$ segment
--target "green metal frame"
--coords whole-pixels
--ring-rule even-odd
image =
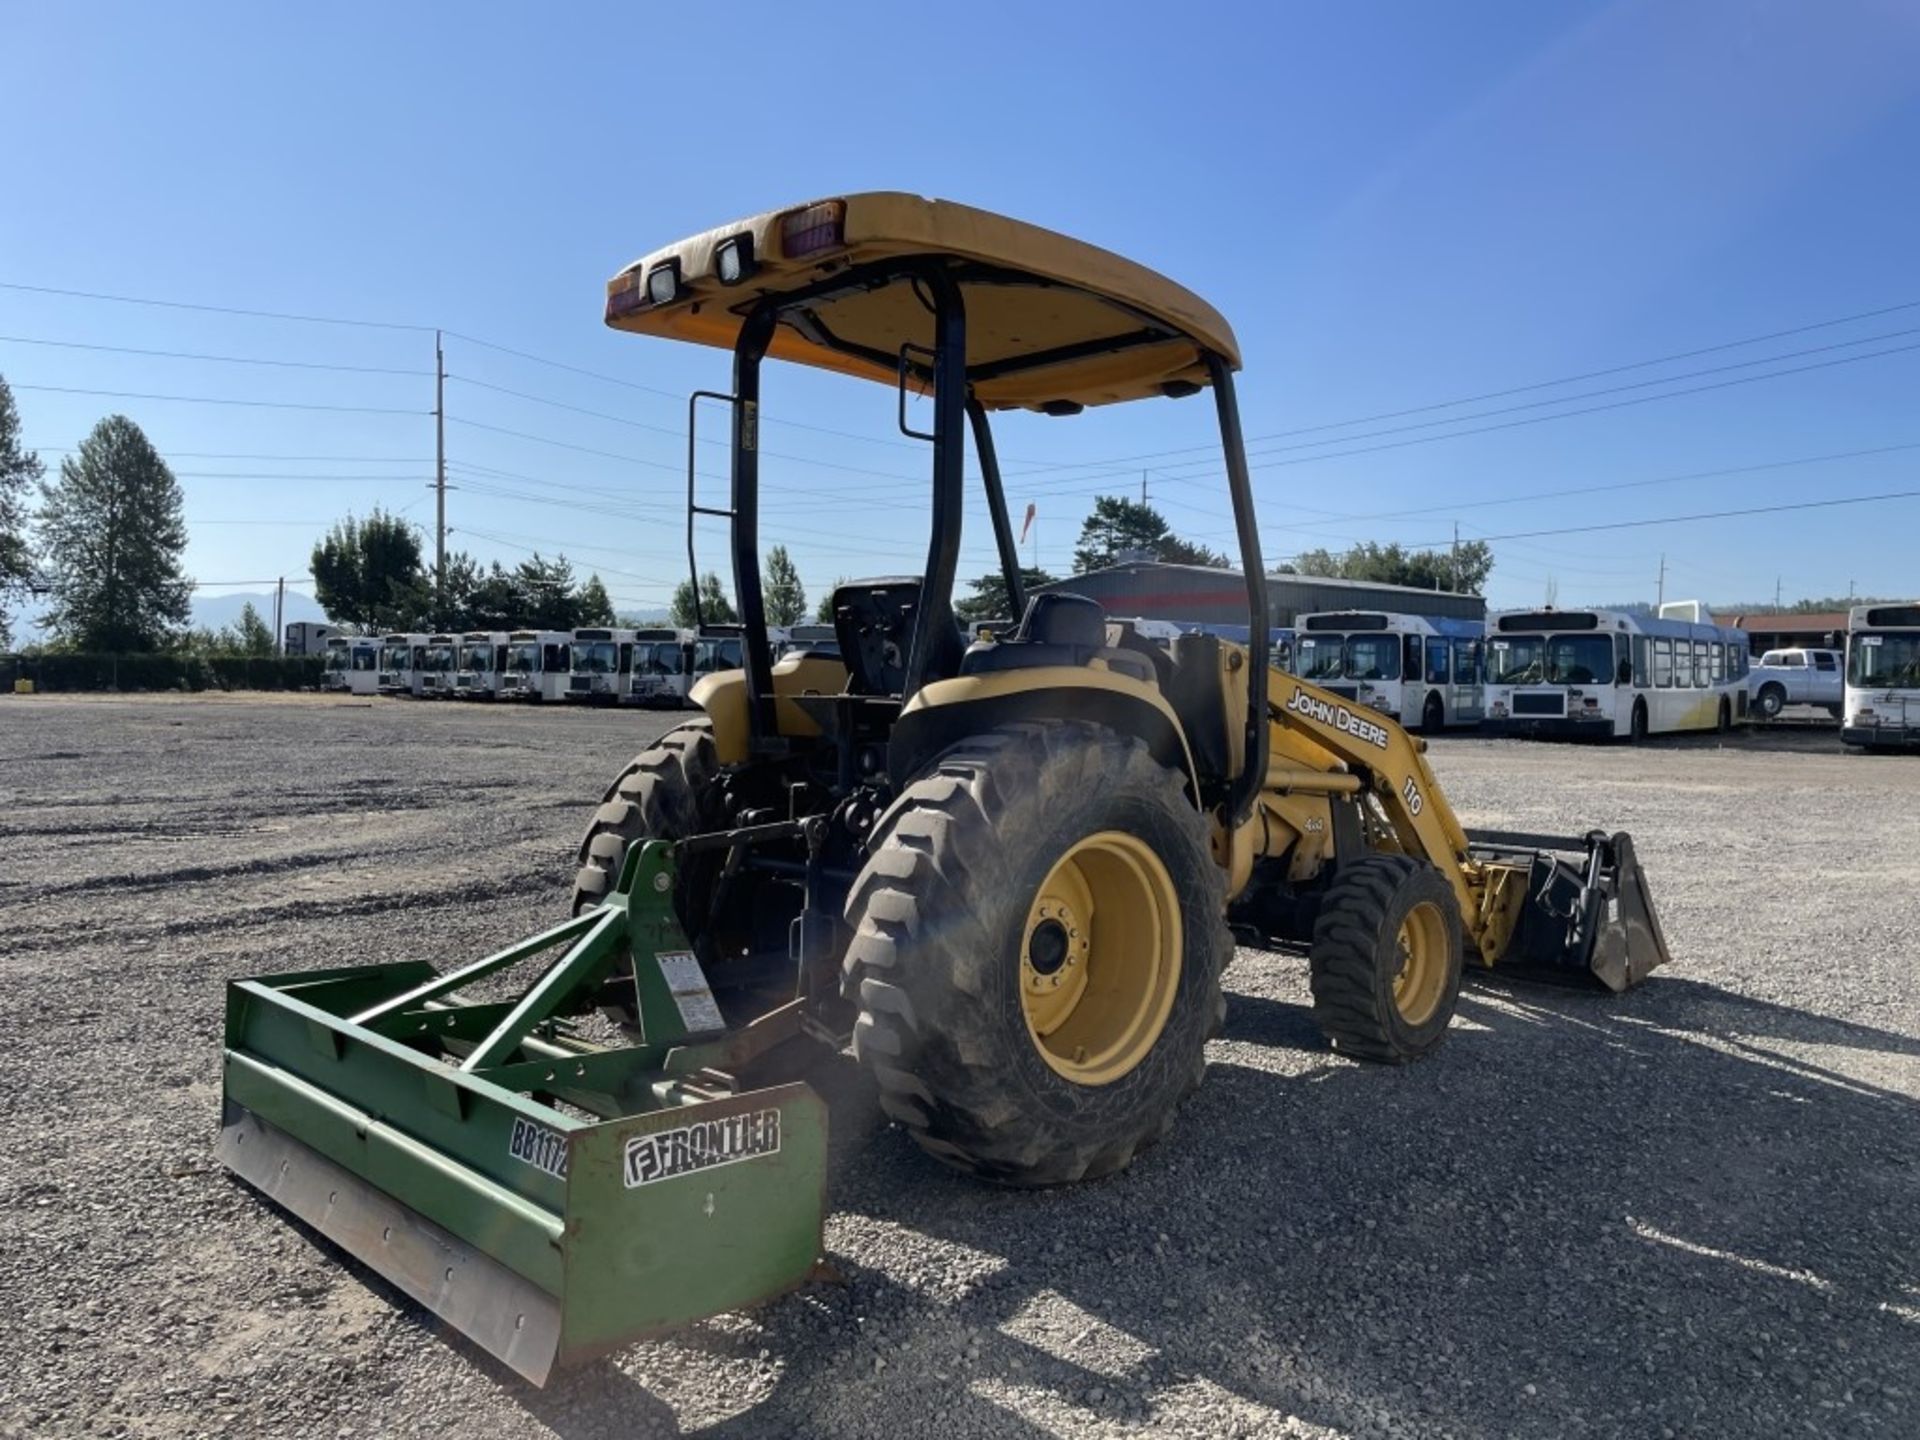
[[[617,890],[603,906],[444,976],[416,961],[255,978],[228,986],[222,1162],[537,1384],[561,1363],[769,1297],[804,1281],[821,1254],[827,1132],[826,1108],[805,1084],[738,1092],[727,1072],[799,1031],[798,1003],[781,1007],[737,1030],[721,1031],[671,904],[677,850],[659,841],[630,850]],[[601,1047],[570,1033],[564,1019],[589,1011],[606,985],[628,983],[621,962],[629,957],[642,1033],[639,1044]],[[561,947],[567,947],[513,1000],[460,1002],[456,992]]]

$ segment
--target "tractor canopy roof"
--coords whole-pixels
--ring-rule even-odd
[[[782,300],[781,320],[767,353],[778,358],[894,384],[905,345],[916,371],[932,335],[931,299],[915,267],[943,266],[959,287],[966,314],[968,380],[975,396],[987,407],[1058,411],[1152,396],[1190,394],[1208,379],[1202,356],[1210,350],[1238,369],[1238,343],[1224,318],[1197,295],[1139,264],[1055,232],[955,203],[896,192],[868,192],[773,211],[716,228],[653,252],[621,270],[608,284],[606,321],[615,328],[732,349],[746,315],[769,296]]]

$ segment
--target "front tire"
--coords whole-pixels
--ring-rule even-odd
[[[1427,697],[1423,708],[1422,721],[1422,732],[1431,735],[1440,733],[1445,727],[1445,708],[1443,700],[1436,692]]]
[[[1443,1039],[1457,1003],[1464,949],[1458,903],[1449,885],[1433,866],[1397,854],[1374,854],[1341,868],[1327,892],[1315,925],[1309,965],[1314,1014],[1338,1053],[1382,1063],[1403,1064],[1425,1054]]]
[[[878,833],[847,903],[846,987],[859,1006],[854,1052],[877,1083],[882,1107],[922,1148],[948,1164],[1001,1183],[1036,1187],[1116,1172],[1169,1130],[1175,1110],[1204,1074],[1204,1045],[1224,1016],[1219,977],[1232,954],[1222,874],[1211,858],[1205,825],[1184,791],[1184,776],[1155,761],[1142,742],[1094,724],[1054,722],[1000,727],[948,750],[904,792]]]
[[[1647,741],[1649,729],[1647,708],[1644,700],[1636,699],[1633,706],[1630,719],[1630,742],[1637,745]]]
[[[1784,708],[1786,696],[1784,689],[1776,684],[1770,684],[1763,687],[1756,698],[1756,706],[1762,718],[1770,721],[1776,719]]]

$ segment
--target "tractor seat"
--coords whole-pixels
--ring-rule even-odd
[[[1003,639],[981,639],[968,648],[960,662],[960,675],[975,675],[1042,666],[1087,666],[1097,657],[1112,670],[1149,683],[1157,683],[1156,667],[1147,657],[1131,650],[1109,646],[1104,607],[1086,597],[1057,591],[1033,595],[1017,628]]]

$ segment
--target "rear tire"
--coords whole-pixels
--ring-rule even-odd
[[[1770,721],[1777,718],[1785,707],[1786,693],[1783,687],[1771,683],[1762,687],[1755,700],[1755,706],[1763,719]]]
[[[1630,743],[1639,744],[1647,741],[1649,728],[1647,708],[1644,699],[1635,699],[1630,719]]]
[[[1716,724],[1716,732],[1724,736],[1731,731],[1731,704],[1727,698],[1722,697],[1719,702]]]
[[[1404,1064],[1430,1051],[1444,1036],[1456,1007],[1461,978],[1463,939],[1457,899],[1436,868],[1401,855],[1373,854],[1341,869],[1329,888],[1316,921],[1309,962],[1314,1014],[1338,1053],[1381,1063]]]
[[[718,767],[710,721],[703,719],[676,727],[638,755],[608,788],[581,843],[571,905],[574,914],[605,900],[615,887],[628,850],[636,842],[652,839],[682,839],[722,824],[715,785]],[[694,867],[685,867],[681,876],[683,890]],[[682,923],[689,918],[683,905]]]
[[[846,989],[859,1004],[854,1053],[877,1082],[882,1107],[924,1150],[948,1164],[1000,1183],[1035,1187],[1117,1172],[1170,1129],[1175,1110],[1204,1074],[1204,1045],[1225,1016],[1219,978],[1232,953],[1222,874],[1211,858],[1205,824],[1184,792],[1184,776],[1156,762],[1142,742],[1093,724],[1053,722],[1000,727],[949,749],[909,786],[879,828],[847,904]]]

